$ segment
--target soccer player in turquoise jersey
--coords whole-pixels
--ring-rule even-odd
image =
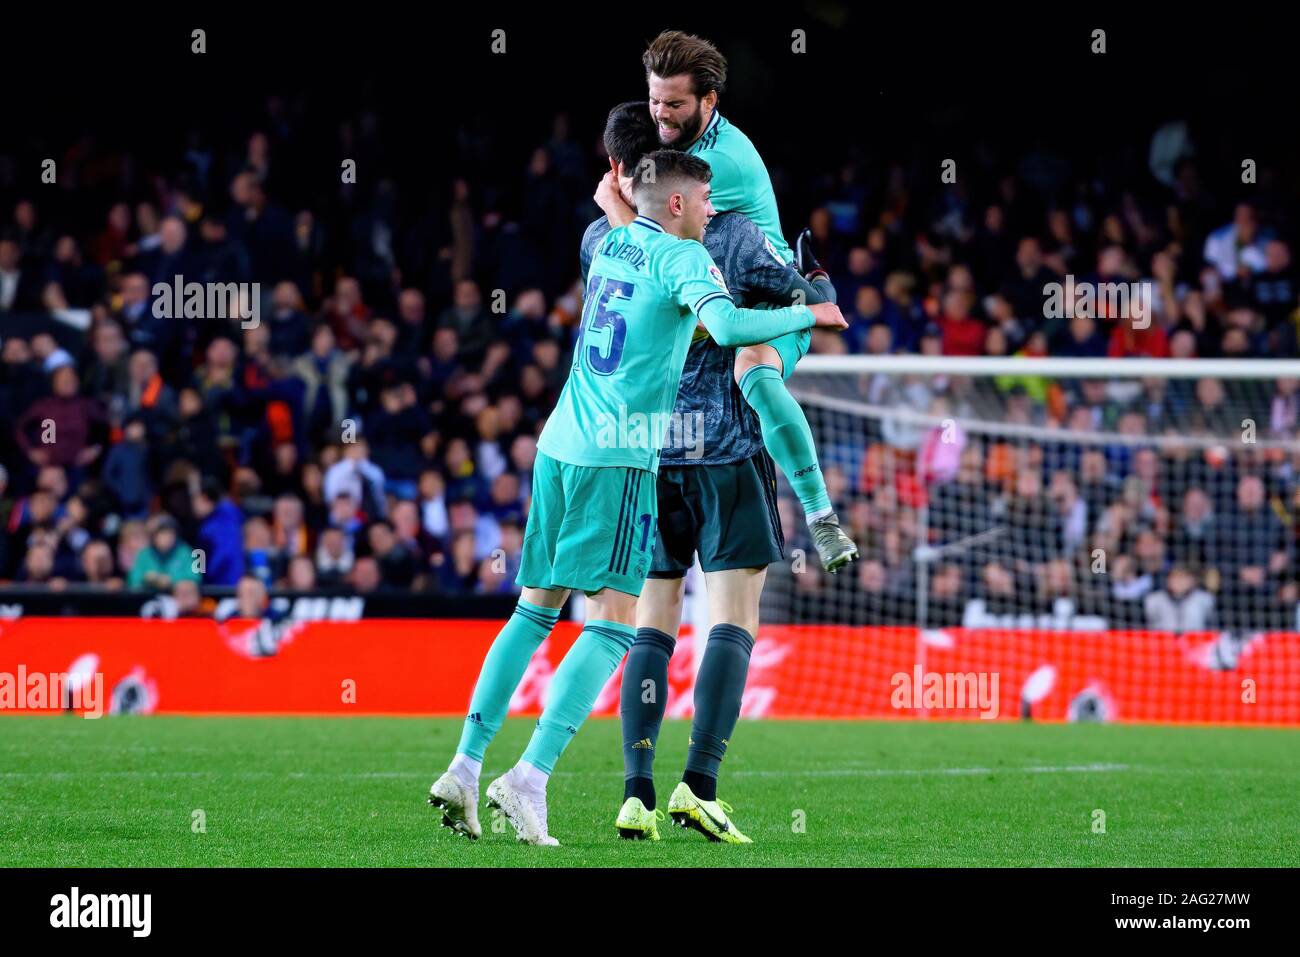
[[[716,210],[741,212],[762,229],[774,252],[788,263],[796,258],[782,236],[774,192],[765,165],[749,138],[717,111],[717,100],[725,85],[727,62],[710,42],[678,31],[665,31],[652,42],[643,55],[651,115],[657,123],[661,145],[706,159],[713,171],[713,200]],[[800,502],[824,567],[833,573],[858,557],[858,548],[843,531],[831,504],[810,428],[802,409],[784,385],[809,346],[810,334],[805,330],[741,349],[737,352],[734,373],[746,400],[758,414],[766,448],[786,476]],[[809,272],[809,262],[799,262],[800,272]]]
[[[723,346],[738,346],[817,326],[842,330],[846,324],[834,304],[797,305],[764,311],[737,308],[716,265],[700,242],[709,216],[709,165],[682,152],[663,150],[648,154],[633,192],[640,215],[631,224],[609,231],[589,271],[584,310],[570,375],[540,437],[518,583],[524,588],[517,609],[495,640],[480,672],[457,752],[449,768],[431,787],[430,802],[443,810],[443,823],[470,838],[482,834],[477,819],[478,781],[485,749],[505,718],[510,699],[534,651],[549,634],[571,589],[586,593],[588,617],[580,635],[555,672],[542,715],[520,762],[486,788],[489,802],[507,817],[522,842],[555,846],[546,823],[546,784],[555,764],[635,638],[635,604],[649,570],[656,519],[655,475],[665,432],[697,321]]]

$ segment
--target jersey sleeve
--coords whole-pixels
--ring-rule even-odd
[[[600,240],[609,232],[609,225],[606,218],[602,217],[589,224],[584,233],[580,246],[580,266],[582,282],[585,286],[586,280]]]
[[[675,302],[681,307],[690,311],[704,325],[716,343],[725,347],[742,346],[766,342],[786,334],[810,328],[815,324],[815,318],[806,305],[794,305],[762,310],[738,308],[728,290],[722,274],[703,246],[696,242],[682,242],[662,262],[663,278]]]

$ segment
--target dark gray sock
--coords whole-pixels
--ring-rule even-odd
[[[730,624],[718,624],[710,630],[705,652],[696,679],[694,693],[695,714],[690,735],[691,739],[684,778],[699,798],[706,800],[715,800],[715,794],[702,794],[700,788],[715,790],[719,767],[739,716],[754,640],[745,629]]]
[[[645,800],[646,782],[652,780],[655,749],[665,711],[668,691],[668,667],[675,645],[675,638],[653,628],[639,628],[625,663],[620,694],[620,708],[625,766],[625,797],[636,796]],[[653,789],[649,791],[653,802]],[[653,810],[653,803],[646,804]]]

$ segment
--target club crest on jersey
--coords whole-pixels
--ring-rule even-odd
[[[712,281],[725,292],[728,291],[723,275],[716,265],[709,266],[709,276]]]

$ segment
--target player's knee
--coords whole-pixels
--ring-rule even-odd
[[[733,367],[734,379],[739,385],[748,372],[756,368],[764,366],[773,368],[780,376],[782,363],[778,352],[770,346],[763,345],[755,345],[742,348],[737,351]]]
[[[728,614],[710,629],[709,640],[719,639],[733,642],[744,648],[747,653],[752,650],[754,639],[758,629],[758,618],[757,614],[741,613]]]
[[[558,588],[540,588],[528,586],[524,586],[521,591],[521,599],[534,605],[544,608],[553,609],[562,608],[569,596],[569,589]]]
[[[676,637],[654,627],[638,627],[633,645],[635,649],[638,645],[644,650],[654,653],[662,654],[665,659],[670,659],[675,651]]]
[[[599,592],[588,594],[588,619],[604,620],[635,627],[636,621],[637,597],[611,588],[602,588]]]
[[[770,381],[779,384],[783,381],[781,373],[777,366],[765,363],[757,363],[749,366],[744,372],[737,375],[736,381],[747,401],[761,383]]]

